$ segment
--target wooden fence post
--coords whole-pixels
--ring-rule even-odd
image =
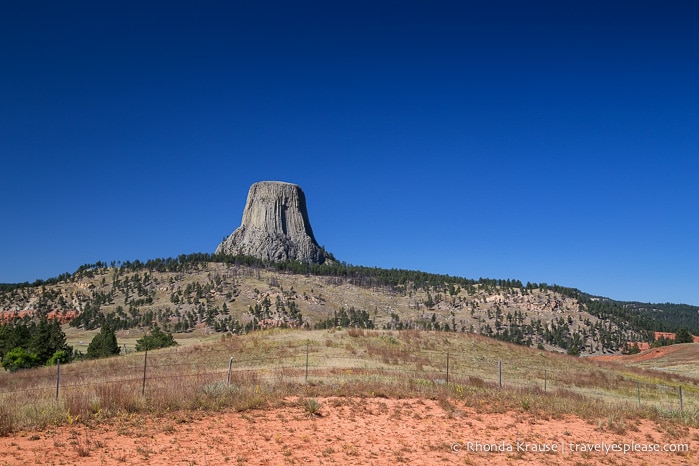
[[[306,355],[305,372],[305,382],[307,385],[308,381],[308,376],[309,356],[309,343],[307,339],[306,351]]]
[[[145,353],[144,362],[143,380],[142,385],[142,396],[144,396],[145,392],[146,377],[147,359],[148,350],[146,349]]]
[[[446,360],[446,384],[450,383],[449,382],[449,354],[447,351]]]
[[[61,358],[57,359],[57,367],[56,386],[56,390],[55,397],[56,401],[58,401],[59,395],[60,375],[60,359]]]
[[[227,383],[227,385],[230,385],[231,379],[231,373],[232,369],[233,357],[230,357],[228,368]]]
[[[500,359],[498,362],[498,374],[499,386],[501,389],[502,385],[502,362]]]

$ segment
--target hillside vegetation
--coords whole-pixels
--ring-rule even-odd
[[[147,329],[156,324],[168,332],[183,333],[195,331],[240,334],[271,327],[327,328],[335,326],[386,329],[410,329],[476,333],[527,346],[565,351],[571,354],[599,354],[621,352],[629,341],[652,341],[652,330],[674,330],[681,323],[697,334],[696,309],[694,322],[689,316],[689,306],[624,303],[593,297],[574,289],[544,284],[522,284],[519,280],[468,279],[415,271],[361,267],[338,263],[331,265],[312,265],[295,262],[265,262],[243,256],[219,256],[193,253],[176,258],[106,264],[101,262],[82,266],[74,273],[30,284],[1,285],[0,290],[0,308],[6,321],[13,317],[78,314],[69,325],[89,331],[107,325],[117,330]]]

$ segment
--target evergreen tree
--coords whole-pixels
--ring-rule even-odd
[[[6,370],[13,371],[48,364],[60,358],[62,362],[71,362],[73,355],[73,349],[66,344],[66,338],[59,323],[54,320],[49,321],[44,316],[38,323],[27,320],[20,320],[0,326],[0,356],[3,361],[2,365]]]
[[[691,343],[693,342],[693,338],[687,328],[682,327],[676,332],[675,339],[675,343]]]
[[[103,326],[98,334],[94,336],[87,349],[87,358],[98,358],[111,356],[120,354],[121,349],[118,344],[114,330],[109,326]]]
[[[29,339],[31,333],[29,325],[26,325],[24,321],[18,320],[19,321],[10,322],[6,324],[0,325],[0,358],[4,361],[7,354],[15,348],[25,346]]]
[[[61,362],[68,362],[72,360],[73,352],[72,347],[66,344],[66,336],[57,320],[50,321],[45,318],[41,319],[32,333],[26,348],[28,352],[37,355],[37,365],[44,365],[53,357],[56,352],[62,351],[66,356],[66,360]]]
[[[174,339],[171,333],[162,331],[157,324],[151,328],[150,335],[147,335],[136,341],[136,351],[143,351],[179,345]]]

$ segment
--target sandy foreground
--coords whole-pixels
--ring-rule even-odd
[[[591,422],[572,417],[553,418],[524,411],[499,414],[482,414],[460,403],[423,399],[349,398],[317,398],[321,406],[318,415],[309,414],[302,400],[289,398],[283,407],[239,412],[172,412],[161,416],[127,415],[85,425],[79,420],[68,425],[35,432],[22,432],[0,439],[0,465],[217,465],[221,464],[274,465],[290,464],[317,465],[345,464],[352,465],[437,464],[540,465],[574,464],[585,465],[682,465],[699,464],[699,429],[650,421],[602,419]],[[687,444],[688,450],[678,452],[658,451],[614,451],[625,449],[683,449],[682,443]]]

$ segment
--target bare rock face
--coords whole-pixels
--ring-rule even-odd
[[[329,256],[316,242],[309,222],[304,193],[298,185],[282,182],[264,181],[253,184],[250,188],[242,219],[241,225],[217,247],[216,254],[247,255],[266,260],[280,261],[287,260],[296,260],[307,263],[316,263],[321,264],[329,260]]]

